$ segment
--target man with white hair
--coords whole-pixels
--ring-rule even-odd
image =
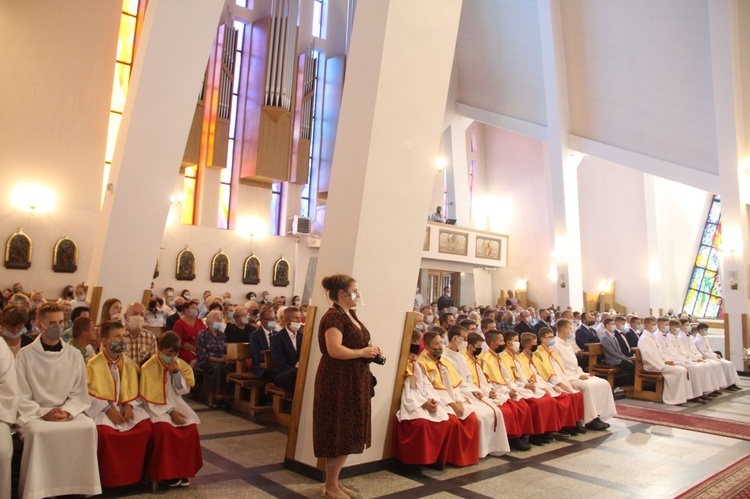
[[[126,347],[125,354],[140,366],[147,360],[156,353],[157,349],[156,344],[156,338],[152,332],[143,328],[145,321],[146,308],[139,302],[133,302],[128,305],[125,311],[124,318],[124,324],[126,329],[125,338]]]

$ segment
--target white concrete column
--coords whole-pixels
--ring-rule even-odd
[[[746,202],[740,180],[745,181],[745,174],[740,167],[740,163],[745,154],[742,107],[737,0],[713,0],[708,3],[713,87],[720,189],[722,208],[723,257],[720,265],[724,312],[729,315],[730,352],[726,352],[738,369],[743,369],[741,314],[748,312],[748,280],[747,271],[750,260],[744,248],[750,248]]]
[[[643,173],[644,184],[645,218],[647,241],[632,241],[633,244],[646,245],[648,258],[649,306],[654,316],[658,316],[660,307],[664,307],[667,302],[662,269],[672,271],[669,262],[664,262],[661,256],[659,241],[658,211],[656,201],[655,176]]]
[[[454,203],[445,208],[446,218],[456,219],[459,226],[467,227],[471,226],[470,209],[470,203],[469,170],[466,139],[466,130],[474,121],[468,118],[456,116],[443,134],[442,153],[448,161],[446,171],[448,175],[448,201]]]
[[[415,278],[420,266],[426,214],[419,207],[427,206],[435,176],[434,160],[438,152],[462,2],[455,0],[434,0],[428,3],[414,0],[379,0],[358,3],[355,18],[332,169],[331,184],[312,300],[319,309],[316,324],[330,306],[320,283],[324,276],[336,273],[350,274],[356,279],[366,304],[357,311],[371,332],[373,344],[381,347],[389,362],[384,366],[372,365],[378,384],[372,404],[372,447],[362,454],[350,456],[347,465],[381,460],[387,427],[391,424],[389,412],[403,333],[405,314],[413,308]],[[295,459],[315,467],[312,436],[312,413],[315,377],[320,359],[316,326],[316,337],[313,341],[302,407]]]
[[[556,304],[563,309],[569,306],[579,311],[583,305],[583,297],[578,198],[577,167],[584,156],[568,149],[569,120],[566,71],[565,65],[559,3],[554,0],[538,0],[547,119],[548,139],[545,149],[545,166],[549,181],[547,188],[551,223],[550,234],[552,245],[555,249],[553,264],[556,268],[557,278],[552,285],[556,287]]]
[[[126,302],[140,299],[143,290],[149,287],[170,206],[170,196],[173,192],[209,53],[225,0],[151,0],[147,9],[130,84],[128,97],[115,151],[110,178],[112,190],[106,194],[88,277],[89,284],[103,286],[104,298],[117,297]],[[162,269],[172,268],[173,263],[162,262]]]

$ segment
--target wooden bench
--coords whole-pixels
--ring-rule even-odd
[[[227,376],[227,381],[234,384],[234,396],[232,402],[232,408],[253,416],[259,413],[263,413],[271,411],[272,407],[268,405],[262,405],[261,401],[262,389],[271,382],[258,377],[250,371],[244,371],[245,360],[251,357],[249,343],[227,343],[227,357],[235,362],[235,372],[231,373]],[[249,401],[242,398],[243,390],[249,390]]]
[[[663,377],[660,373],[645,371],[643,365],[641,353],[638,349],[634,349],[636,362],[635,371],[635,384],[632,391],[626,394],[630,398],[662,402],[664,381]],[[644,389],[644,383],[652,383],[656,386],[653,391]]]
[[[609,365],[603,362],[603,349],[601,343],[589,343],[585,345],[588,349],[588,355],[589,359],[588,364],[588,372],[590,375],[600,377],[608,381],[613,391],[615,387],[616,376],[622,374],[622,370],[617,367]]]
[[[282,387],[272,383],[265,385],[265,393],[272,396],[272,419],[279,424],[288,427],[291,420],[291,403],[293,400],[293,393],[288,391]],[[275,370],[275,364],[269,350],[264,352],[267,369]]]

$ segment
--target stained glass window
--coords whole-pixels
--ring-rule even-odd
[[[698,317],[709,318],[723,318],[722,295],[719,271],[719,258],[718,254],[722,239],[721,212],[720,196],[714,196],[709,211],[699,247],[683,307],[690,314]]]

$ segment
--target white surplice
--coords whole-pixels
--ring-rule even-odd
[[[686,402],[688,396],[692,391],[688,375],[687,369],[681,366],[666,364],[664,355],[660,347],[652,334],[645,332],[640,337],[638,343],[638,348],[641,354],[644,370],[648,371],[661,373],[664,379],[663,401],[665,404],[676,405]]]
[[[74,494],[93,495],[101,493],[97,456],[97,433],[95,423],[84,412],[90,405],[86,369],[78,350],[62,342],[62,351],[44,351],[40,334],[35,341],[20,351],[16,358],[19,392],[18,426],[24,444],[19,488],[20,496],[24,499]],[[60,408],[71,414],[67,422],[46,422],[41,418],[54,408]]]
[[[732,362],[726,359],[721,358],[712,350],[708,341],[704,336],[697,332],[694,336],[694,344],[698,351],[703,354],[706,358],[718,361],[723,369],[726,381],[728,385],[739,383],[739,376]]]
[[[11,435],[11,426],[16,422],[18,393],[17,375],[13,353],[4,341],[0,338],[0,499],[11,499],[11,464],[13,452],[13,445]]]
[[[457,389],[476,413],[479,424],[480,435],[479,458],[485,457],[490,453],[508,453],[510,449],[503,417],[499,408],[489,399],[485,400],[482,390],[474,385],[465,357],[459,352],[446,348],[443,352],[443,358],[451,363],[458,373],[462,381]],[[482,397],[477,397],[474,393],[482,393]]]
[[[93,397],[92,402],[89,408],[85,411],[87,415],[93,419],[96,425],[101,425],[108,426],[119,431],[127,431],[133,428],[139,423],[144,420],[149,419],[149,415],[145,410],[140,396],[126,405],[131,405],[133,412],[133,420],[125,421],[119,424],[115,424],[106,414],[111,402]],[[120,372],[116,363],[109,363],[109,370],[115,385],[115,396],[119,401],[121,383],[120,376]],[[119,413],[122,409],[122,405],[111,403]]]
[[[409,358],[407,362],[411,362],[414,375],[405,379],[402,393],[400,410],[397,412],[396,416],[399,422],[406,420],[424,419],[434,422],[440,422],[447,421],[449,417],[448,413],[442,404],[437,404],[437,412],[431,413],[422,405],[431,399],[436,401],[439,400],[439,396],[432,384],[426,377],[421,366],[415,359]]]
[[[663,334],[658,331],[654,336],[655,340],[662,348],[665,358],[677,364],[687,368],[689,372],[692,392],[692,398],[699,397],[707,393],[713,392],[710,368],[704,364],[691,361],[692,360],[686,358],[680,353],[676,337],[670,333]]]
[[[678,330],[677,340],[677,344],[682,355],[688,358],[702,362],[706,364],[711,368],[711,372],[714,390],[726,387],[730,384],[726,380],[723,368],[719,362],[711,359],[707,358],[697,350],[690,336],[682,330]]]
[[[175,426],[186,426],[192,424],[200,424],[200,420],[197,415],[183,399],[182,395],[189,393],[190,389],[180,371],[173,374],[167,370],[165,384],[166,400],[166,404],[155,404],[146,401],[144,405],[153,423],[165,422]],[[187,422],[183,425],[176,425],[172,420],[170,414],[175,409],[184,416]]]
[[[581,391],[584,401],[584,423],[588,423],[597,417],[602,420],[606,420],[617,414],[615,403],[610,385],[606,380],[593,376],[588,376],[578,365],[574,347],[575,343],[570,343],[558,336],[553,348],[558,354],[563,363],[564,370],[568,380],[574,387]],[[580,378],[587,375],[587,379]]]

